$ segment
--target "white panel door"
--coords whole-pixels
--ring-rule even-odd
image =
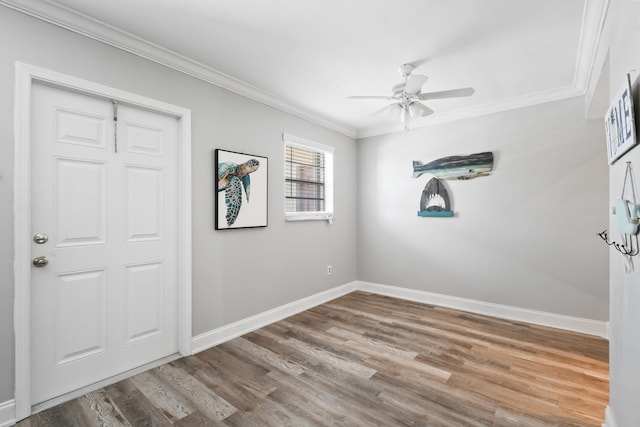
[[[177,352],[177,119],[124,105],[117,105],[117,127],[111,101],[34,83],[32,94],[31,144],[32,172],[32,232],[47,235],[46,243],[32,242],[32,257],[47,257],[48,264],[32,269],[31,343],[32,347],[32,404],[37,404]]]

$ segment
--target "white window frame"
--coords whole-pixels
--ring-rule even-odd
[[[323,152],[325,156],[325,174],[324,189],[325,193],[324,204],[325,210],[321,211],[307,212],[287,212],[285,209],[285,221],[292,221],[325,220],[332,224],[334,214],[334,206],[333,199],[334,193],[333,188],[334,176],[333,178],[334,168],[334,147],[292,135],[285,133],[282,134],[283,148],[289,146],[293,146],[305,149]]]

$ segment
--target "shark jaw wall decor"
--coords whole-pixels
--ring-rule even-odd
[[[454,215],[453,211],[450,208],[450,202],[448,193],[443,183],[439,179],[434,177],[428,182],[423,190],[420,202],[420,211],[418,211],[418,216],[425,217],[450,217]]]
[[[448,192],[443,182],[437,178],[446,179],[466,180],[482,176],[487,176],[492,171],[493,163],[493,152],[483,152],[464,156],[452,156],[441,158],[425,164],[418,161],[413,161],[413,178],[417,178],[426,173],[434,176],[426,185],[422,193],[418,215],[422,217],[451,217],[455,215],[450,207],[450,201]]]

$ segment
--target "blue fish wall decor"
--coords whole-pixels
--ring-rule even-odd
[[[416,178],[425,173],[431,174],[441,179],[453,179],[466,180],[481,176],[487,176],[492,171],[493,163],[493,152],[483,152],[464,156],[453,156],[441,158],[424,164],[418,161],[413,161],[413,177]]]

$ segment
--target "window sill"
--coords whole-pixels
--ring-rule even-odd
[[[333,213],[329,212],[297,212],[293,213],[285,212],[285,221],[314,221],[319,220],[328,221],[331,225],[333,221]]]

